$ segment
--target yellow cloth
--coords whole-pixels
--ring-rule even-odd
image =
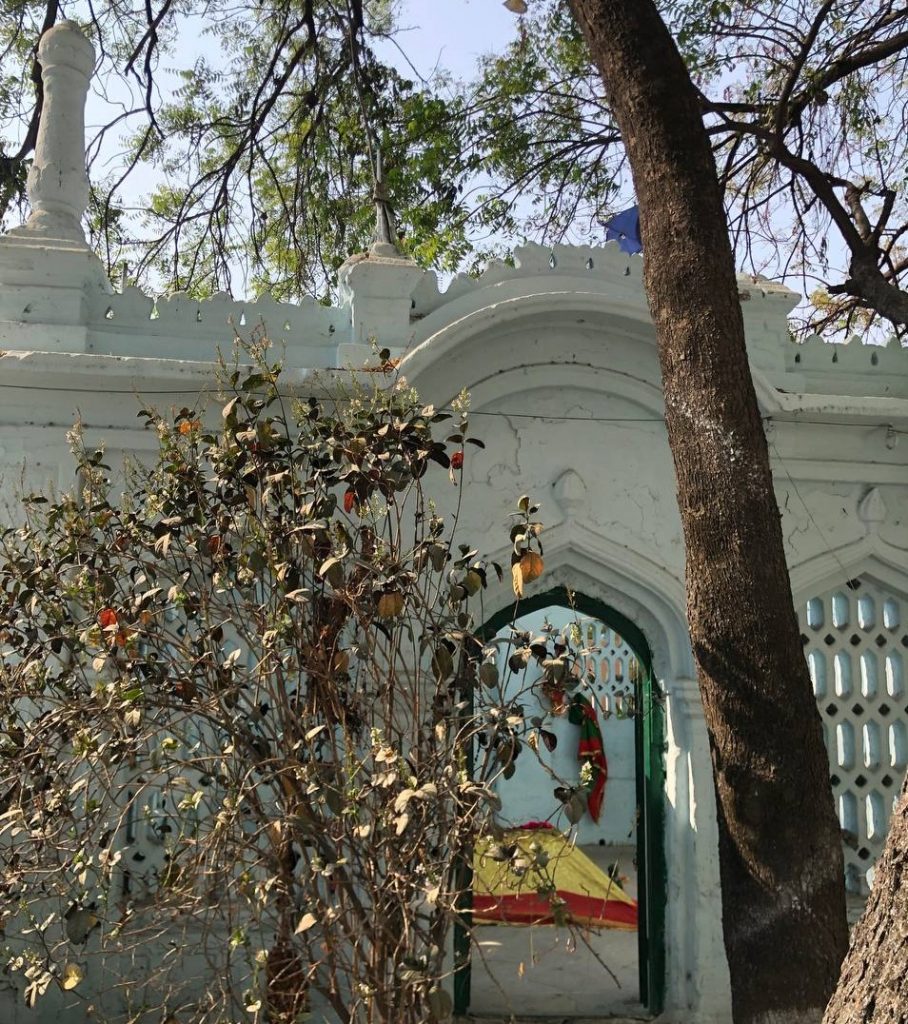
[[[637,902],[625,893],[617,880],[611,878],[559,831],[552,829],[509,829],[500,843],[487,840],[477,844],[474,856],[474,919],[481,922],[509,924],[563,923],[568,920],[588,927],[636,929]],[[517,857],[532,865],[539,847],[548,857],[548,863],[540,869],[530,866],[522,876],[512,870],[508,861],[495,861],[488,854],[493,845],[514,845],[520,848]]]

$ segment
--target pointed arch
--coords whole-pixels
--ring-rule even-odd
[[[847,580],[866,575],[908,597],[908,551],[893,546],[885,542],[878,534],[870,533],[854,543],[824,552],[790,568],[791,589],[798,607],[816,593],[844,584]]]

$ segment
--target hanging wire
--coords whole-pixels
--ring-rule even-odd
[[[805,501],[775,443],[770,441],[769,445],[772,449],[779,464],[783,470],[787,479],[827,552],[832,556],[843,574],[843,579],[848,579],[850,575]]]
[[[100,389],[96,387],[70,387],[41,384],[16,384],[0,382],[0,390],[39,391],[80,394],[109,395],[131,395],[137,398],[192,395],[200,397],[216,393],[218,389],[213,387],[199,387],[190,389],[170,388],[155,390],[133,387],[126,389]],[[472,410],[468,416],[527,420],[543,422],[639,423],[664,423],[664,416],[590,416],[550,413],[533,413],[503,410]],[[813,419],[797,416],[792,420],[780,419],[767,415],[762,418],[764,425],[779,424],[833,426],[854,426],[854,420]],[[889,434],[908,435],[908,431],[894,427],[887,420],[870,426],[874,429],[886,429]],[[355,373],[364,372],[348,367],[320,367],[320,372],[331,373],[344,372]],[[295,397],[294,392],[282,392],[280,397],[288,399]],[[452,411],[452,405],[437,406],[438,411]],[[770,443],[781,463],[781,457],[774,443]],[[349,401],[344,398],[339,398],[335,401]],[[869,460],[868,465],[878,464]]]

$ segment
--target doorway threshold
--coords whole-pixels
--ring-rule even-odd
[[[517,1015],[469,1014],[465,1016],[455,1016],[452,1020],[452,1024],[645,1024],[657,1019],[641,1010],[640,1016],[621,1016],[606,1014],[595,1016],[575,1016],[553,1015],[545,1016]]]

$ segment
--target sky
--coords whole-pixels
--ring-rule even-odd
[[[418,70],[425,76],[438,65],[458,77],[468,77],[474,72],[477,60],[484,54],[501,51],[516,34],[517,17],[505,9],[500,0],[404,0],[400,5],[400,23],[406,30],[401,37],[402,45]]]

